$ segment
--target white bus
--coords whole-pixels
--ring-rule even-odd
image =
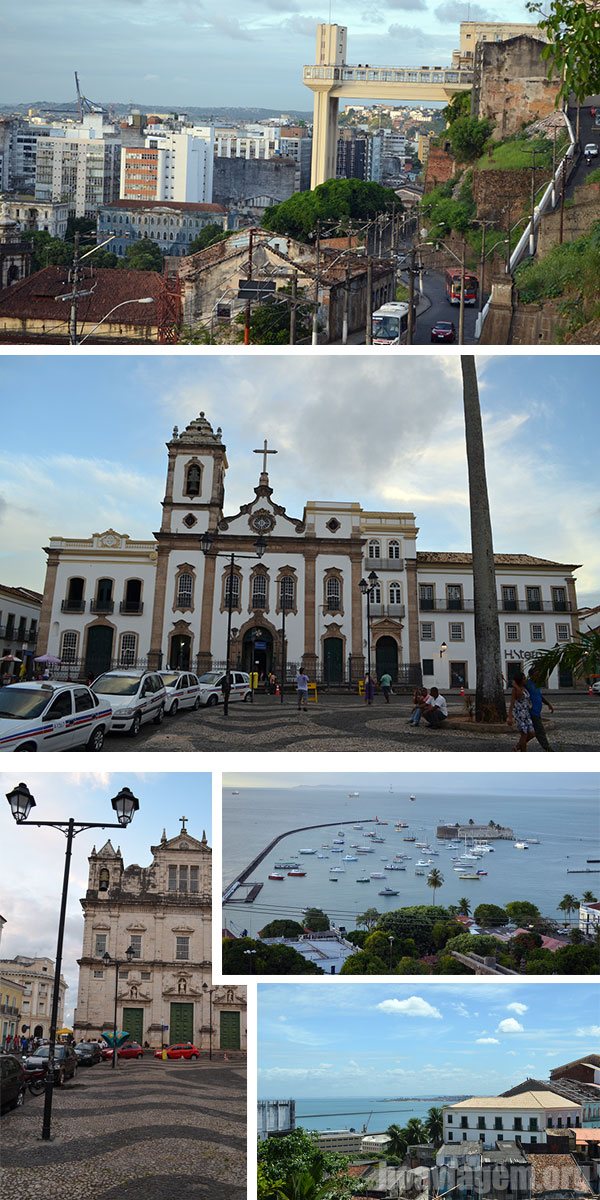
[[[403,344],[406,340],[409,307],[407,302],[389,301],[372,314],[372,344],[387,345]]]

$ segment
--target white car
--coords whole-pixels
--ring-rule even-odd
[[[187,708],[198,709],[200,705],[200,691],[198,678],[193,672],[167,671],[161,671],[160,675],[166,690],[165,714],[173,716],[180,709]]]
[[[585,145],[583,153],[585,157],[597,157],[599,153],[598,147],[596,143],[589,143]]]
[[[111,703],[97,696],[84,684],[53,681],[36,682],[32,681],[13,684],[0,689],[0,751],[58,751],[82,746],[92,751],[102,751],[105,734],[111,726],[112,710]]]
[[[600,679],[598,679],[591,685],[592,687],[592,692],[596,694],[600,695]]]
[[[201,704],[207,706],[215,706],[223,701],[223,686],[226,676],[225,671],[210,671],[199,677],[199,695]],[[250,698],[251,692],[249,674],[237,670],[231,670],[231,688],[228,701],[241,700],[245,701]]]
[[[138,735],[142,724],[152,721],[158,725],[162,722],[166,705],[167,693],[160,675],[155,672],[122,669],[108,672],[99,676],[92,684],[92,689],[100,699],[110,704],[113,710],[110,728],[110,732],[127,732],[132,738]]]

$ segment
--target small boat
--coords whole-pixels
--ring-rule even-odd
[[[291,870],[287,873],[289,877],[303,877],[306,875],[306,871],[295,869],[296,870]]]
[[[528,843],[524,842],[515,842],[513,845],[514,848],[520,850],[525,850],[529,848]]]
[[[375,818],[375,822],[379,825],[387,825],[390,823],[386,820],[380,819],[377,815]]]
[[[346,854],[344,857],[343,861],[348,862],[354,861],[358,861],[358,857],[355,855],[350,854]]]
[[[406,842],[414,843],[416,842],[416,838],[412,836],[406,836],[402,839]]]
[[[474,873],[461,872],[458,877],[463,880],[479,880],[481,875]]]
[[[345,840],[344,838],[337,838],[333,839],[333,845],[343,845]]]
[[[277,862],[274,864],[274,868],[276,871],[285,870],[294,870],[300,868],[300,864],[294,860],[289,862]]]
[[[301,848],[297,853],[304,855],[311,855],[316,854],[316,849],[310,848]]]
[[[337,832],[337,836],[342,838],[342,840],[345,836],[345,831],[343,830],[338,830]]]
[[[412,801],[416,801],[416,795],[412,794],[409,796],[409,800]]]
[[[484,870],[480,869],[476,870],[476,875],[480,877],[483,876],[487,876],[488,872]]]
[[[240,794],[239,790],[232,790],[231,795],[236,796]]]
[[[333,846],[331,850],[332,855],[333,853],[342,854],[345,847],[341,847]]]
[[[356,882],[359,883],[369,883],[371,878],[364,876],[357,878]]]
[[[375,843],[383,844],[385,842],[385,838],[381,837],[374,836],[372,840]]]
[[[329,881],[332,882],[338,882],[338,878],[337,875],[332,875],[329,877]]]
[[[284,875],[280,873],[273,872],[268,875],[268,879],[281,881],[284,880]]]
[[[425,871],[419,868],[415,869],[415,875],[423,876],[425,875]]]
[[[353,791],[355,792],[349,792],[348,795],[351,798],[355,798],[359,796],[359,792],[357,791]]]
[[[345,868],[340,866],[338,867],[332,867],[328,870],[330,874],[335,873],[343,873],[345,872]]]
[[[357,853],[365,854],[374,852],[372,846],[356,846]]]
[[[356,830],[362,831],[363,830],[363,826],[359,824],[355,825],[352,827]]]
[[[398,830],[405,828],[409,828],[409,822],[397,821],[395,824],[395,829]]]
[[[324,854],[322,853],[318,853],[316,858],[324,860],[329,858],[329,855]]]
[[[372,839],[376,837],[376,835],[375,831],[366,831],[364,836]]]
[[[385,876],[384,872],[375,872],[371,873],[371,879],[385,879]]]
[[[377,893],[381,896],[387,896],[385,897],[395,896],[399,895],[399,891],[387,887],[381,890]]]
[[[430,867],[433,865],[430,861],[424,860],[419,860],[416,864],[417,867]]]
[[[404,871],[407,869],[404,865],[396,863],[388,863],[384,869],[390,871]]]

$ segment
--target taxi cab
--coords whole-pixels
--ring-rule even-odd
[[[226,675],[224,671],[210,671],[199,677],[199,695],[201,704],[207,706],[215,706],[223,701],[223,691]],[[231,683],[229,701],[240,700],[247,701],[251,696],[250,678],[247,673],[236,670],[230,671]]]
[[[106,672],[93,681],[92,689],[101,701],[109,703],[113,707],[110,732],[127,732],[132,738],[138,735],[142,724],[151,721],[158,725],[162,722],[166,703],[166,691],[159,673],[137,670],[123,669]]]
[[[170,671],[161,671],[160,675],[166,690],[167,696],[165,707],[165,713],[174,716],[179,709],[188,708],[196,709],[200,706],[199,685],[198,677],[192,672]]]
[[[92,751],[102,751],[105,735],[109,729],[112,716],[112,708],[109,702],[97,696],[84,684],[53,681],[36,682],[32,681],[8,685],[0,689],[0,751],[55,751],[84,747]]]

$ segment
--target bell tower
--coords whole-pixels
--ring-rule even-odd
[[[165,497],[162,503],[163,510],[161,534],[202,535],[207,529],[214,530],[223,514],[224,492],[224,478],[227,467],[226,449],[221,440],[221,429],[213,430],[203,412],[181,432],[175,426],[171,440],[167,443],[168,465]]]

